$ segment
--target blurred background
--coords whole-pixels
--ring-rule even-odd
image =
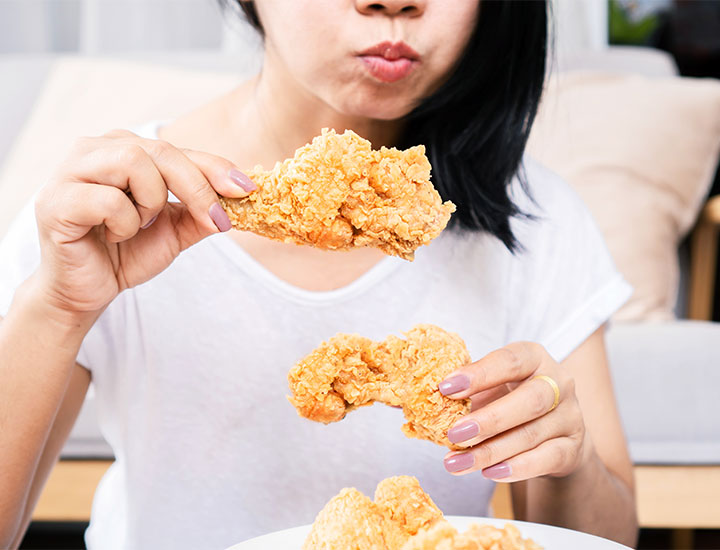
[[[554,45],[548,89],[528,150],[568,180],[588,203],[620,268],[637,290],[633,299],[614,319],[607,341],[619,402],[636,468],[642,548],[720,548],[720,408],[716,395],[720,382],[720,298],[717,266],[720,219],[718,152],[720,145],[720,72],[720,0],[552,0]],[[75,137],[175,116],[232,87],[261,67],[259,36],[234,12],[223,13],[216,0],[0,0],[0,237]],[[113,457],[96,426],[92,392],[39,504],[23,548],[81,548],[94,488]],[[509,516],[508,495],[498,494],[493,507],[497,516]]]

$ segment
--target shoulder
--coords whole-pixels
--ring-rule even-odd
[[[523,160],[522,168],[527,182],[527,189],[523,189],[517,176],[511,185],[511,196],[522,212],[542,218],[550,218],[572,216],[572,213],[590,216],[589,212],[581,198],[563,178],[531,157],[526,155]]]
[[[598,245],[605,245],[592,216],[582,199],[563,178],[530,157],[525,155],[522,168],[527,185],[525,189],[517,176],[511,185],[511,197],[522,214],[511,221],[513,232],[524,249],[531,249],[544,241],[563,241],[566,245],[579,244],[589,239]]]

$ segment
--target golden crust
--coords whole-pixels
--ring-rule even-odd
[[[402,546],[400,550],[543,550],[540,546],[531,539],[523,539],[518,529],[513,525],[508,523],[501,529],[488,525],[472,524],[465,533],[460,533],[446,520],[435,524],[428,529],[419,532],[417,536],[412,537]]]
[[[344,489],[335,497],[328,502],[318,515],[303,546],[303,550],[524,550],[543,550],[534,541],[522,538],[521,534],[511,523],[500,529],[487,525],[472,524],[465,533],[460,533],[444,518],[442,513],[421,487],[417,479],[410,476],[398,476],[385,479],[377,485],[374,502],[354,488]]]
[[[287,377],[292,395],[288,397],[301,416],[317,421],[327,423],[342,419],[349,410],[378,401],[393,406],[402,406],[407,422],[402,428],[406,436],[429,440],[452,449],[461,449],[449,442],[446,434],[453,424],[470,410],[470,399],[454,400],[442,395],[438,390],[438,385],[450,372],[471,361],[464,343],[457,334],[447,332],[437,326],[427,324],[416,326],[405,334],[406,339],[389,336],[385,341],[377,343],[357,335],[338,334],[312,352],[291,369]]]
[[[392,148],[371,149],[371,143],[348,129],[340,136],[333,130],[324,129],[311,143],[298,149],[293,158],[279,163],[269,172],[258,165],[247,173],[259,189],[243,199],[219,198],[235,228],[250,231],[277,240],[336,250],[365,246],[377,247],[389,254],[412,260],[416,249],[437,237],[447,224],[455,205],[448,201],[444,203],[430,181],[430,165],[422,145],[402,151]]]

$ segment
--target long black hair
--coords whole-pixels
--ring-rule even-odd
[[[510,227],[510,218],[522,214],[509,196],[511,182],[516,175],[527,192],[527,184],[522,168],[522,158],[543,88],[546,66],[548,31],[548,6],[545,0],[483,0],[476,26],[463,55],[454,72],[444,84],[410,113],[398,147],[407,147],[421,143],[425,145],[433,170],[433,183],[443,198],[455,202],[458,211],[451,218],[450,225],[461,229],[486,231],[500,239],[509,250],[514,251],[519,247]],[[262,34],[263,29],[253,2],[245,0],[220,0],[222,4],[235,1],[250,23]]]

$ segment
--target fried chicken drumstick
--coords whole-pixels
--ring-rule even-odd
[[[444,518],[443,514],[421,487],[417,479],[410,476],[398,476],[385,479],[377,485],[374,502],[355,488],[346,488],[330,500],[318,515],[301,550],[523,550],[543,550],[530,539],[523,539],[517,529],[510,524],[501,529],[486,525],[473,525],[464,533],[460,533]]]
[[[371,143],[349,130],[338,136],[335,131],[326,129],[310,143],[298,149],[293,158],[276,164],[272,171],[264,171],[260,165],[246,173],[256,184],[259,189],[243,199],[219,198],[235,229],[250,231],[277,240],[336,250],[367,246],[377,247],[388,254],[412,261],[416,249],[436,238],[445,227],[456,206],[450,201],[444,203],[430,181],[430,164],[421,145],[402,151],[392,148],[371,149]]]
[[[288,399],[303,417],[325,423],[341,420],[349,410],[376,402],[402,407],[407,422],[402,428],[406,436],[429,440],[452,449],[460,449],[447,439],[447,432],[459,418],[470,411],[470,399],[454,400],[444,396],[438,390],[438,385],[451,371],[471,361],[465,345],[459,336],[432,325],[418,325],[405,334],[406,340],[391,335],[384,342],[378,342],[356,335],[339,334],[324,343],[299,362],[287,375],[292,394]]]

